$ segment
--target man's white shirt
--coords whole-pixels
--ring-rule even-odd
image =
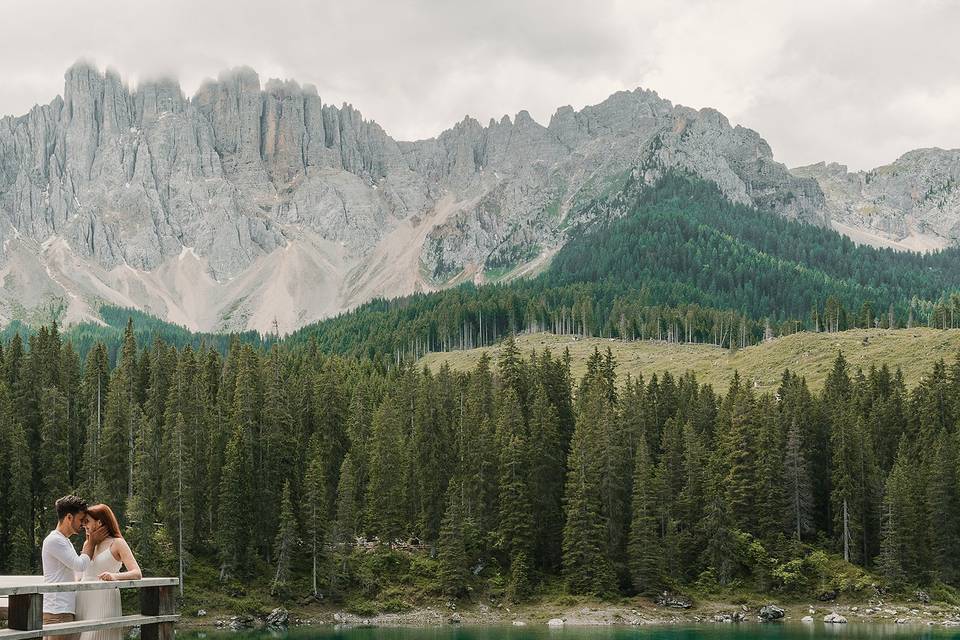
[[[42,545],[42,559],[44,583],[57,583],[72,582],[76,580],[76,575],[83,573],[91,562],[90,558],[85,554],[78,555],[67,537],[55,529],[48,534]],[[75,613],[76,592],[43,593],[43,613]]]

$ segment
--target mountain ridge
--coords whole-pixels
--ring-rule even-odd
[[[396,140],[346,102],[339,108],[323,103],[315,88],[288,80],[261,80],[250,67],[237,67],[203,83],[192,98],[186,98],[175,79],[148,80],[131,87],[115,72],[79,62],[66,72],[64,94],[26,114],[0,120],[0,320],[38,320],[55,313],[62,321],[96,320],[99,304],[137,308],[197,330],[280,329],[285,332],[372,299],[430,290],[466,280],[485,282],[488,273],[508,273],[545,260],[564,242],[570,226],[621,214],[613,197],[628,181],[642,189],[675,168],[715,183],[729,200],[823,226],[835,223],[817,175],[792,175],[757,132],[731,124],[719,111],[676,106],[649,90],[622,91],[579,111],[561,106],[544,127],[525,111],[483,124],[469,116],[434,138],[409,142]]]

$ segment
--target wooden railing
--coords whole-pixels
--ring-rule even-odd
[[[0,629],[0,640],[25,640],[49,636],[68,635],[97,630],[140,626],[142,640],[173,640],[173,625],[178,618],[175,609],[174,587],[179,583],[178,578],[148,578],[137,580],[73,582],[67,583],[44,583],[42,576],[0,576],[0,596],[7,596],[7,629]],[[43,594],[108,589],[138,588],[140,592],[140,614],[104,619],[80,621],[43,625]]]

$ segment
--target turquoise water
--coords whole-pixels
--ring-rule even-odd
[[[840,637],[851,640],[879,638],[929,638],[939,640],[960,639],[960,629],[946,629],[937,627],[869,624],[840,625],[764,624],[707,624],[700,626],[594,627],[568,627],[560,629],[551,629],[543,625],[523,627],[455,627],[451,626],[420,628],[336,628],[332,626],[300,627],[284,633],[267,631],[213,632],[185,631],[177,634],[178,640],[700,640],[816,640]]]

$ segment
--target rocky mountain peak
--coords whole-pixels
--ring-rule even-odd
[[[284,78],[262,81],[253,69],[237,66],[207,81],[188,99],[174,79],[154,79],[130,88],[119,75],[80,61],[66,72],[63,96],[22,116],[0,119],[0,319],[30,318],[55,306],[66,321],[95,317],[100,303],[137,307],[197,329],[271,328],[275,322],[285,331],[377,296],[392,296],[469,279],[512,277],[545,260],[564,242],[569,225],[625,213],[614,197],[628,184],[640,190],[667,170],[679,169],[712,181],[732,200],[817,224],[828,224],[820,170],[788,172],[758,133],[731,123],[718,111],[675,106],[648,89],[625,90],[585,108],[559,107],[545,127],[524,111],[483,124],[469,116],[432,139],[400,143],[350,105],[324,105],[315,87]],[[834,178],[855,191],[874,177]],[[948,163],[947,157],[902,159],[901,164]]]

